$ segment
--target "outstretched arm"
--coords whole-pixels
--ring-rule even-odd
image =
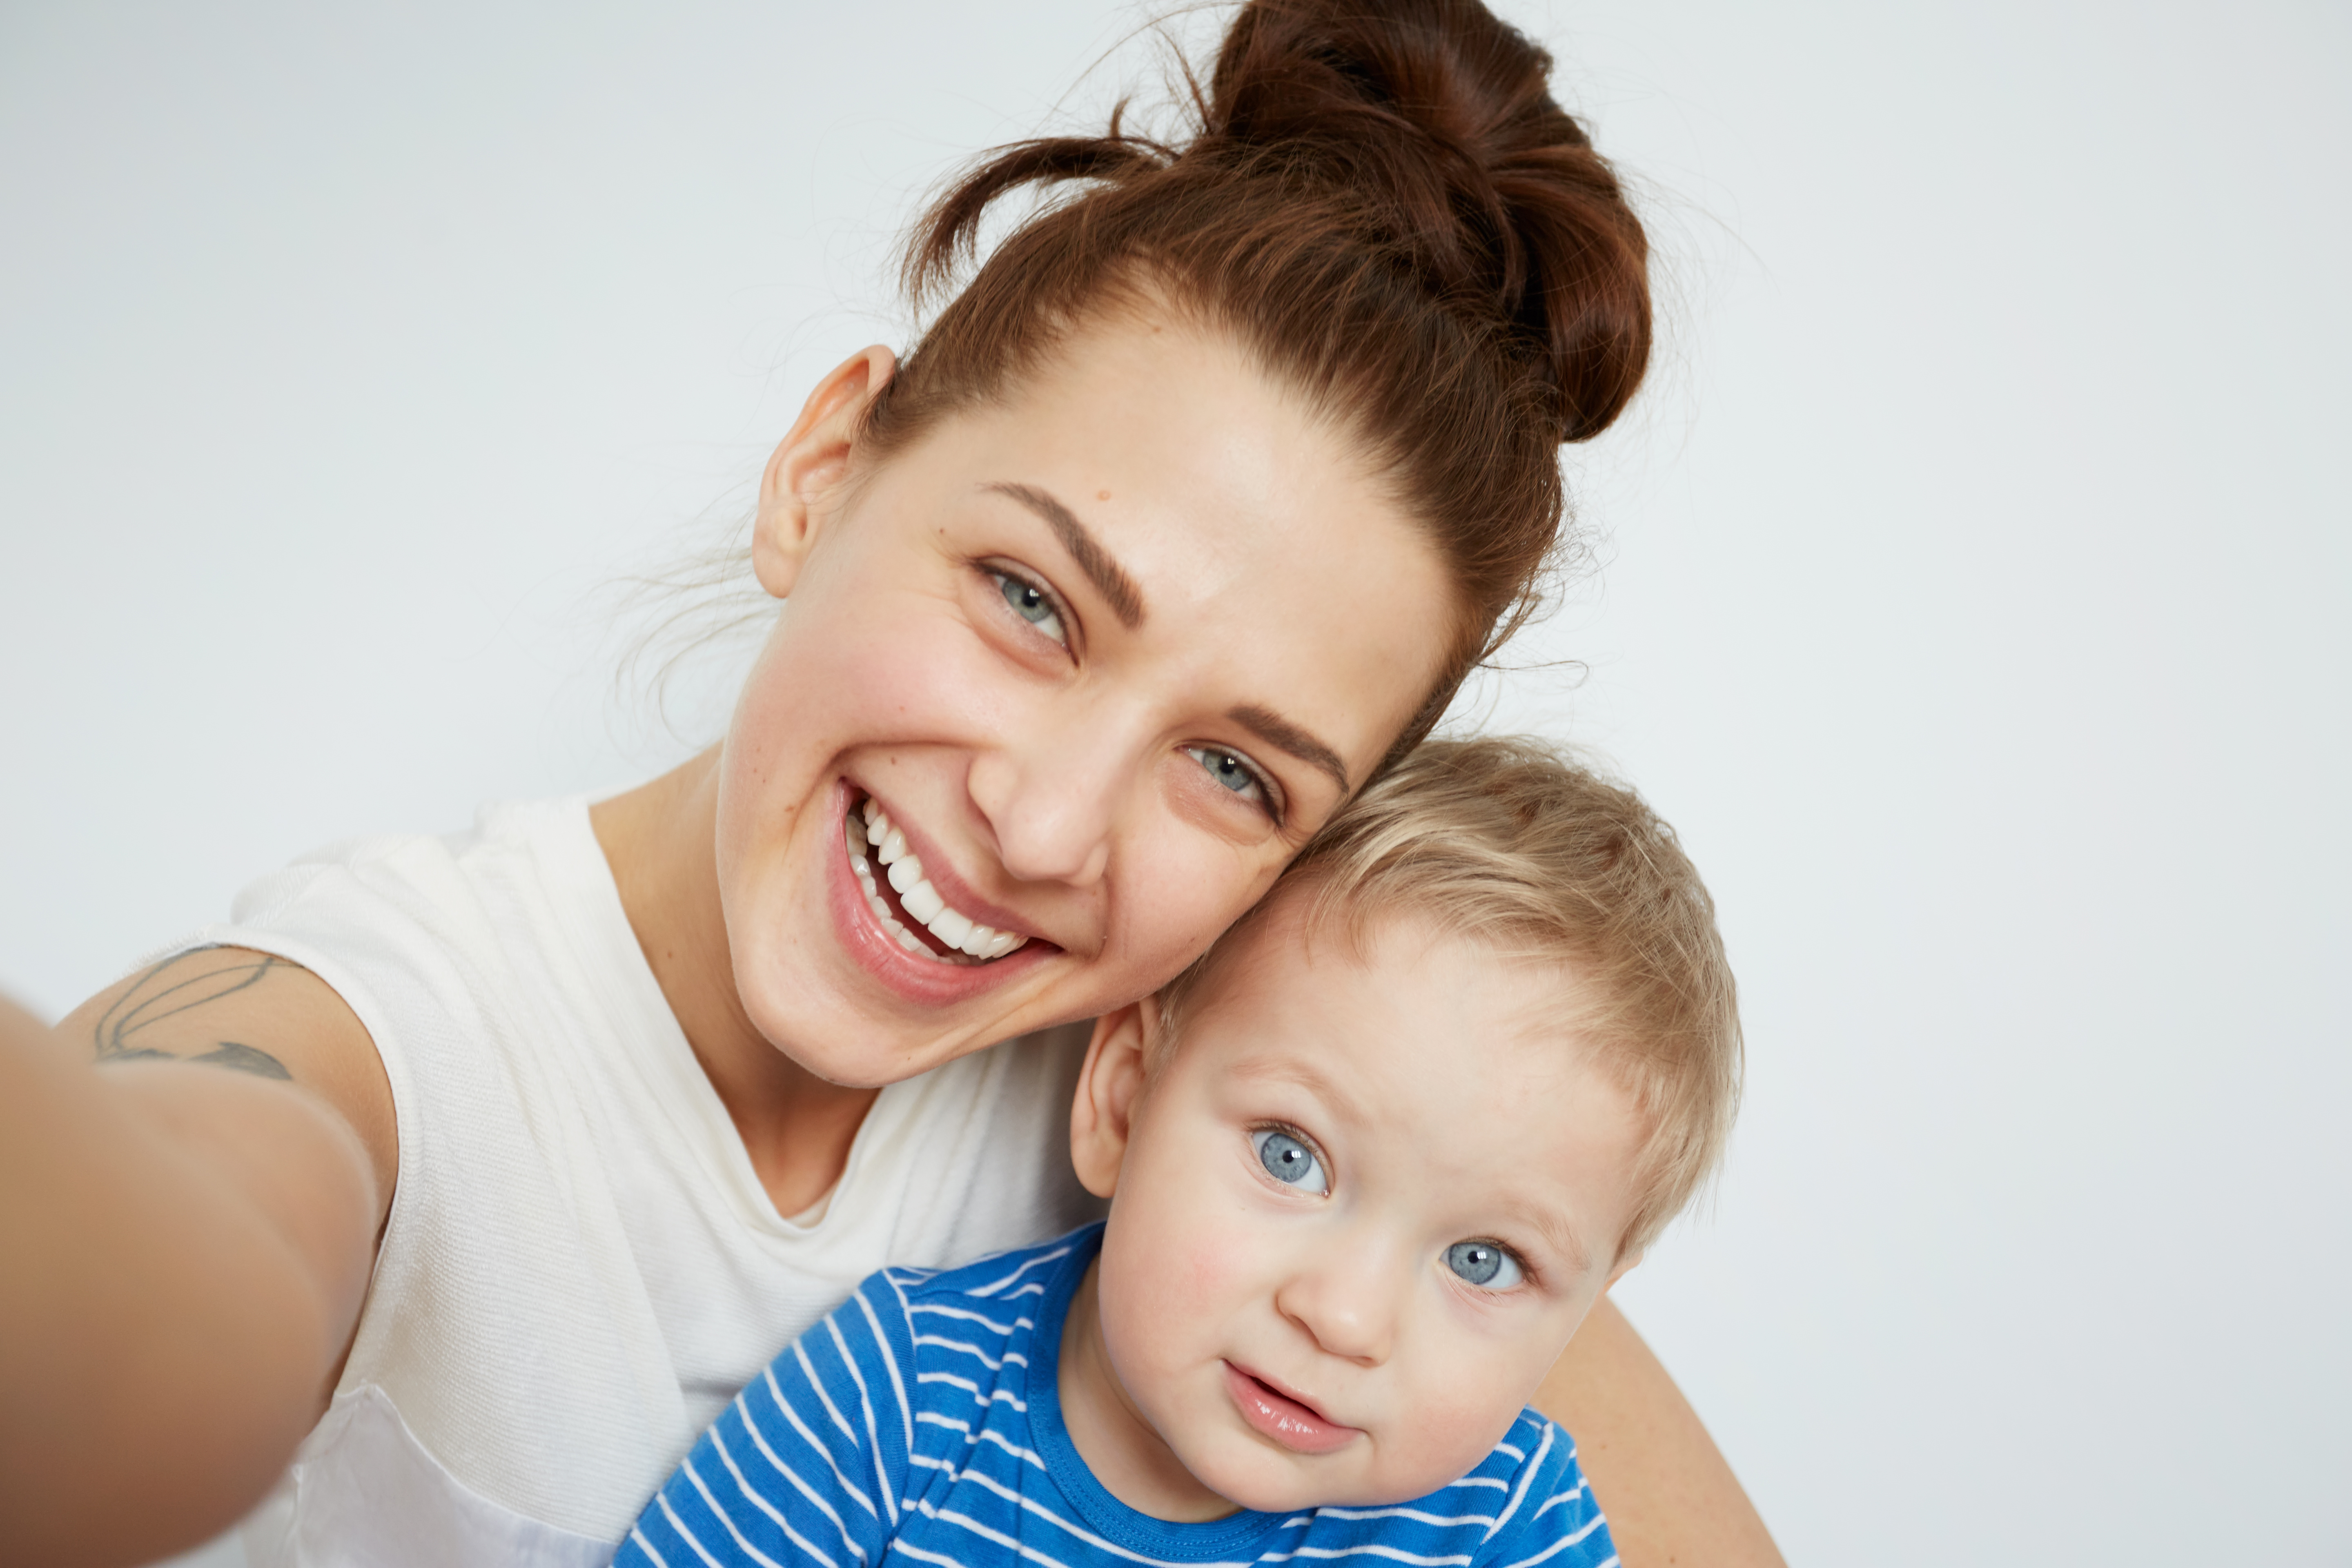
[[[0,1000],[0,1561],[69,1564],[136,1563],[197,1542],[230,1523],[266,1490],[320,1411],[357,1319],[389,1186],[376,1155],[392,1160],[389,1094],[364,1032],[331,992],[306,972],[255,953],[216,950],[177,959],[111,989],[54,1030]],[[314,1084],[336,1096],[359,1083],[369,1139]],[[371,1067],[381,1104],[364,1095]]]
[[[1624,1568],[1780,1568],[1785,1563],[1729,1467],[1675,1383],[1623,1315],[1605,1296],[1595,1307],[1537,1394],[1537,1406],[1575,1436],[1580,1463],[1605,1513]]]

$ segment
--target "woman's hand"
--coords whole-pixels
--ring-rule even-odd
[[[1536,1405],[1571,1434],[1625,1568],[1785,1568],[1784,1560],[1725,1459],[1667,1373],[1622,1313],[1604,1297],[1595,1307],[1538,1391]]]
[[[389,1090],[364,1030],[330,990],[304,971],[253,953],[213,949],[124,982],[52,1030],[0,1000],[0,1561],[64,1564],[137,1563],[196,1543],[232,1522],[266,1491],[323,1408],[358,1318],[393,1170]],[[361,1118],[304,1086],[322,1076]]]

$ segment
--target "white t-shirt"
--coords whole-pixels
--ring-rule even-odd
[[[180,945],[235,944],[280,955],[316,973],[350,1005],[382,1054],[398,1117],[399,1183],[354,1344],[331,1407],[245,1534],[256,1568],[334,1564],[600,1564],[696,1436],[764,1363],[881,1265],[947,1266],[1060,1233],[1100,1213],[1069,1167],[1067,1107],[1087,1031],[1079,1025],[1006,1042],[882,1091],[865,1121],[830,1203],[793,1222],[778,1215],[638,948],[582,799],[490,807],[466,836],[362,840],[324,850],[253,884],[235,902],[232,920]]]

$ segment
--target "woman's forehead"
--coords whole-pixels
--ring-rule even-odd
[[[1171,526],[1260,533],[1339,507],[1418,532],[1358,442],[1284,381],[1268,374],[1231,334],[1162,312],[1120,312],[1070,336],[1055,353],[988,406],[969,416],[1003,457],[1051,467],[1092,499],[1151,504]]]

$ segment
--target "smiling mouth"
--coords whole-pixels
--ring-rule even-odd
[[[921,862],[876,800],[867,795],[845,813],[845,848],[866,904],[886,931],[908,952],[944,964],[971,966],[1004,958],[1028,943],[1028,937],[988,927],[950,906],[925,877]]]

